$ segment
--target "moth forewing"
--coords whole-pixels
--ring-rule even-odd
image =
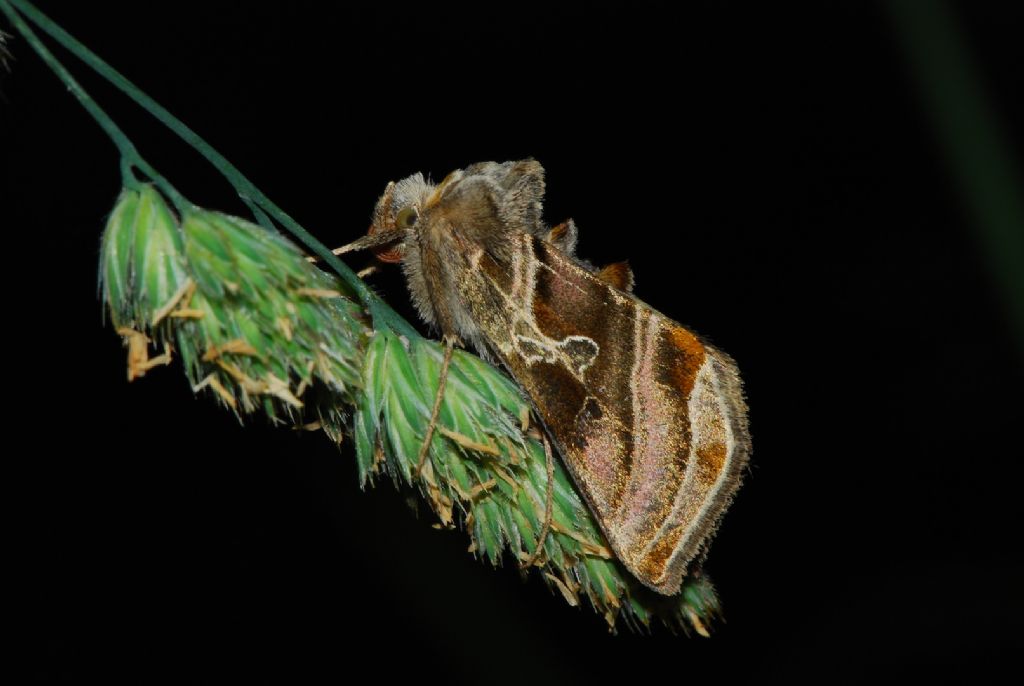
[[[518,248],[509,266],[485,256],[477,273],[468,276],[465,296],[494,352],[528,394],[618,557],[640,581],[661,593],[677,593],[688,563],[700,552],[736,489],[749,449],[744,405],[734,364],[692,333],[629,294],[614,289],[571,258],[536,236],[522,233],[515,238]],[[503,301],[503,317],[482,311],[497,298]]]
[[[750,447],[739,375],[731,359],[635,297],[611,285],[633,284],[626,266],[597,271],[564,251],[573,249],[577,230],[549,229],[539,221],[544,171],[535,161],[511,162],[475,164],[435,188],[417,176],[400,183],[379,207],[374,221],[389,222],[415,204],[418,221],[407,234],[401,253],[409,287],[424,319],[439,326],[446,339],[468,341],[485,356],[497,358],[526,393],[619,559],[642,583],[664,594],[678,592],[688,564],[702,551],[736,490]]]

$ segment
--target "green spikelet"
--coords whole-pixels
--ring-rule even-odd
[[[140,327],[152,319],[155,312],[174,295],[186,279],[181,252],[181,239],[173,216],[157,192],[147,185],[141,192],[127,190],[123,191],[108,221],[101,248],[103,265],[101,272],[104,296],[107,301],[114,324],[119,327]]]
[[[302,398],[307,391],[332,394],[338,402],[353,403],[360,378],[361,348],[367,333],[359,308],[344,295],[339,283],[308,263],[291,243],[244,220],[195,208],[179,222],[158,192],[146,185],[140,191],[124,190],[110,217],[101,250],[101,276],[104,294],[113,322],[125,337],[130,350],[129,377],[134,378],[167,359],[148,357],[146,343],[177,352],[194,387],[213,391],[218,400],[240,414],[261,410],[275,421],[283,416],[296,417],[305,404]],[[331,411],[334,433],[340,432],[341,415]]]
[[[104,232],[100,270],[103,294],[113,322],[128,343],[130,379],[178,355],[195,390],[208,392],[239,415],[261,412],[272,420],[303,424],[316,421],[335,442],[348,433],[354,444],[360,485],[365,487],[384,474],[399,486],[417,488],[445,527],[466,529],[471,539],[470,551],[495,565],[505,561],[520,565],[534,556],[547,514],[547,463],[537,426],[530,427],[530,406],[509,378],[466,351],[454,351],[437,423],[422,470],[417,465],[437,391],[444,352],[441,344],[418,337],[406,338],[386,328],[373,331],[367,315],[338,280],[311,265],[297,248],[276,234],[238,218],[192,207],[178,219],[157,191],[149,187],[122,192]],[[614,628],[619,618],[632,628],[646,627],[655,619],[702,635],[719,610],[711,582],[697,573],[686,580],[679,595],[667,599],[640,586],[614,558],[561,463],[555,460],[551,528],[534,563],[547,585],[574,606],[583,598]],[[148,356],[154,347],[164,354]]]

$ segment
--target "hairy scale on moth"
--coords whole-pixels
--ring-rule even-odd
[[[455,171],[435,186],[419,174],[388,184],[376,207],[368,235],[338,250],[372,249],[380,261],[401,264],[414,305],[425,322],[439,329],[448,347],[469,344],[487,359],[497,360],[528,395],[545,430],[574,479],[618,558],[642,583],[663,594],[678,593],[688,565],[702,554],[740,484],[751,446],[740,377],[734,360],[632,295],[633,274],[625,262],[598,269],[574,255],[579,231],[571,220],[550,228],[542,221],[544,170],[534,159],[503,163],[483,162]],[[432,425],[444,390],[444,365]]]

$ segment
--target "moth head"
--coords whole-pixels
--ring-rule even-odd
[[[455,170],[437,185],[430,183],[420,172],[397,182],[389,182],[376,206],[368,235],[382,237],[393,236],[394,240],[370,248],[382,262],[399,263],[420,238],[420,232],[425,223],[424,216],[435,210],[466,232],[484,238],[483,234],[493,233],[494,225],[539,234],[546,230],[541,221],[542,200],[544,191],[544,169],[535,160],[527,160],[501,163],[487,162],[471,165],[464,170]]]
[[[455,171],[435,186],[418,173],[396,183],[389,183],[376,205],[368,235],[350,245],[352,249],[371,249],[382,262],[400,263],[414,304],[425,322],[438,326],[445,335],[454,335],[473,344],[479,337],[466,305],[459,294],[459,284],[463,282],[471,262],[485,254],[500,262],[510,259],[516,232],[548,233],[540,218],[544,186],[542,166],[532,159],[515,162],[483,162]]]
[[[425,202],[433,187],[424,178],[422,174],[417,173],[398,182],[390,181],[376,205],[368,235],[393,234],[396,241],[372,248],[372,252],[383,262],[396,263],[401,261],[406,243],[414,231],[425,206]]]

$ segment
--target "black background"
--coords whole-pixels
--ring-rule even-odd
[[[416,8],[345,9],[312,3],[39,3],[42,8],[217,147],[273,199],[329,245],[362,235],[384,183],[422,169],[437,178],[477,160],[535,157],[548,169],[547,220],[573,216],[581,228],[580,254],[597,263],[629,258],[641,298],[704,334],[736,358],[745,374],[754,436],[753,469],[717,536],[707,567],[722,595],[727,619],[711,640],[687,639],[656,627],[650,635],[611,635],[588,608],[574,609],[510,567],[494,571],[465,553],[465,534],[437,531],[388,485],[360,493],[351,448],[339,452],[319,436],[238,423],[206,398],[195,400],[177,366],[127,385],[121,342],[102,318],[95,274],[100,232],[120,187],[116,151],[24,42],[14,39],[12,73],[0,82],[0,219],[5,243],[6,457],[15,546],[4,558],[20,581],[8,586],[33,676],[201,682],[321,677],[505,683],[766,680],[801,675],[819,679],[933,676],[965,680],[1012,665],[1021,637],[1020,476],[1021,356],[1000,291],[972,214],[937,139],[893,23],[883,3],[705,4],[617,8],[423,4]],[[226,183],[194,153],[63,52],[57,51],[154,164],[188,197],[203,206],[246,214]],[[952,8],[997,117],[1006,124],[1024,120],[1019,16],[967,3]],[[372,283],[412,319],[400,277],[390,272]],[[1010,128],[1004,150],[1020,161],[1020,128]]]

